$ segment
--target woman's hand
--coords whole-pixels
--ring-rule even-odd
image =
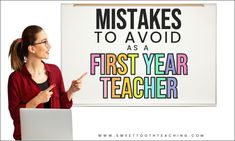
[[[49,101],[53,93],[51,90],[57,85],[55,84],[53,84],[46,89],[40,92],[36,97],[38,102],[41,103],[45,103]]]
[[[77,79],[72,81],[71,85],[68,91],[67,90],[68,99],[71,100],[74,93],[80,90],[81,88],[82,83],[82,79],[87,75],[87,72],[85,73]]]
[[[46,89],[42,91],[36,96],[26,104],[26,108],[34,108],[38,106],[39,104],[48,102],[50,99],[53,93],[51,90],[57,85],[55,84],[53,84]]]

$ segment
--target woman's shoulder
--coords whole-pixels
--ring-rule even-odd
[[[9,76],[9,81],[10,79],[15,80],[21,77],[22,77],[22,73],[18,70],[16,70],[12,72]]]
[[[16,77],[21,75],[21,74],[20,70],[16,70],[12,72],[11,71],[10,77]]]
[[[57,65],[48,63],[45,63],[45,65],[46,69],[52,71],[52,72],[55,71],[60,71],[59,67]]]

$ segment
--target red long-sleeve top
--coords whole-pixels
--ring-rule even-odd
[[[20,108],[24,108],[26,107],[26,103],[28,102],[37,95],[41,91],[37,83],[32,79],[31,75],[24,64],[21,70],[12,72],[9,77],[8,84],[8,91],[9,111],[14,123],[14,130],[13,137],[17,140],[21,140],[20,121],[19,110]],[[55,65],[51,64],[47,64],[43,62],[49,79],[49,85],[56,84],[56,87],[52,89],[53,94],[51,97],[51,108],[71,108],[72,104],[72,99],[70,102],[65,91],[62,75],[60,69]],[[37,108],[44,108],[44,104],[42,103],[37,106]]]

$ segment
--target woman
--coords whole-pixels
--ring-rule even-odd
[[[51,47],[47,39],[47,36],[43,29],[40,26],[32,25],[25,28],[22,34],[22,39],[16,39],[12,44],[10,48],[9,55],[11,59],[11,65],[14,70],[9,77],[8,88],[9,110],[15,126],[13,137],[17,140],[21,139],[20,123],[19,110],[21,108],[71,108],[72,104],[72,98],[75,92],[79,91],[81,86],[81,80],[86,74],[86,73],[77,80],[73,80],[71,85],[67,92],[65,91],[62,77],[61,72],[57,66],[52,64],[48,64],[42,61],[42,59],[48,59]]]

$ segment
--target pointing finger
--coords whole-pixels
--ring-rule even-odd
[[[82,80],[87,74],[87,72],[84,73],[84,74],[80,76],[77,80]]]
[[[57,85],[55,83],[51,85],[46,89],[46,91],[50,91]]]

